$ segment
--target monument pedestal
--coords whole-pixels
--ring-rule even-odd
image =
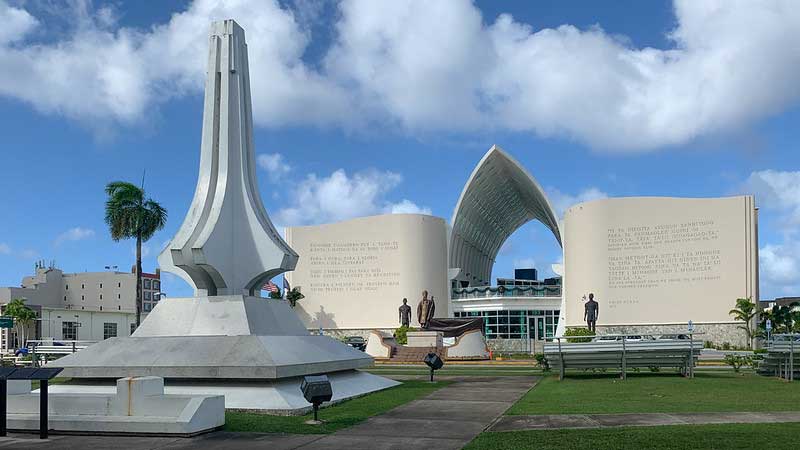
[[[434,347],[438,349],[443,347],[443,333],[438,331],[414,331],[407,333],[407,347]]]
[[[166,378],[166,393],[189,393],[226,394],[226,408],[253,409],[289,413],[310,407],[300,392],[300,377],[313,374],[330,374],[334,388],[335,401],[395,386],[398,382],[355,370],[372,365],[373,361],[369,355],[326,336],[311,335],[285,301],[238,295],[226,296],[183,298],[168,298],[160,302],[132,336],[108,339],[55,361],[50,365],[64,368],[63,376],[78,380],[90,379],[100,389],[105,383],[95,381],[135,376],[156,376]],[[90,392],[85,384],[59,386],[58,392]]]

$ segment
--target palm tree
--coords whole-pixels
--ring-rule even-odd
[[[24,303],[25,299],[14,299],[4,306],[4,314],[14,319],[14,326],[16,333],[19,338],[19,347],[21,348],[26,346],[26,341],[25,330],[36,318],[36,313]]]
[[[140,325],[142,308],[141,277],[142,270],[141,253],[142,243],[147,241],[153,236],[155,232],[163,228],[167,219],[167,212],[160,204],[149,198],[145,198],[144,189],[127,182],[116,181],[108,184],[105,189],[108,196],[105,211],[105,221],[109,226],[112,239],[116,241],[132,238],[136,238],[136,327]]]
[[[754,333],[752,327],[752,323],[758,312],[757,312],[755,303],[750,300],[750,298],[738,298],[736,301],[736,307],[728,312],[736,320],[745,322],[744,324],[737,327],[745,331],[748,342],[748,347],[752,347],[752,340]]]

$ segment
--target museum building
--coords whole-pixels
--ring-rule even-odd
[[[758,298],[757,213],[752,196],[693,199],[661,197],[606,198],[572,206],[560,221],[541,186],[514,158],[495,145],[480,160],[466,182],[449,223],[439,217],[417,214],[389,214],[357,218],[336,223],[286,228],[286,241],[300,256],[295,270],[284,274],[288,282],[306,295],[296,308],[307,328],[340,335],[365,334],[374,328],[388,333],[399,326],[397,307],[405,297],[414,310],[424,289],[435,299],[437,317],[484,317],[487,342],[494,350],[535,352],[549,339],[562,334],[567,327],[582,327],[584,297],[593,292],[600,303],[598,333],[672,333],[686,329],[689,319],[706,340],[744,345],[744,336],[727,313],[739,297]],[[517,229],[534,219],[543,224],[563,251],[564,264],[552,265],[556,277],[540,280],[534,270],[516,271],[514,278],[492,278],[493,266],[502,245]]]

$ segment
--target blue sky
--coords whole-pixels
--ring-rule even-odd
[[[615,2],[554,1],[532,2],[411,2],[213,1],[116,2],[0,0],[0,113],[0,285],[17,285],[37,259],[53,260],[65,271],[101,270],[106,264],[128,269],[133,263],[133,242],[113,243],[103,222],[104,185],[111,180],[140,181],[146,169],[145,190],[170,211],[169,225],[146,244],[145,269],[155,269],[155,255],[179,227],[193,194],[198,166],[207,22],[232,17],[245,27],[249,46],[260,185],[268,212],[277,225],[320,223],[381,212],[424,211],[449,219],[468,174],[491,144],[498,144],[515,157],[544,185],[558,209],[595,197],[646,195],[701,197],[754,193],[760,206],[761,298],[799,294],[800,244],[800,158],[797,151],[799,132],[800,14],[791,1]],[[561,250],[540,224],[528,224],[511,237],[498,259],[493,276],[509,276],[515,266],[535,265],[546,276]],[[188,287],[175,277],[166,278],[163,289],[170,296],[189,295]]]

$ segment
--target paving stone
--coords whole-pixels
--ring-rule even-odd
[[[411,417],[421,419],[439,419],[443,417],[453,420],[484,420],[489,422],[506,411],[511,406],[509,402],[433,400],[423,399],[400,406],[382,415],[381,417]]]
[[[563,415],[546,415],[524,416],[503,416],[491,427],[491,431],[507,431],[537,429],[564,428],[586,428],[597,427],[598,423],[590,418],[588,415],[569,414]]]
[[[487,420],[477,421],[419,419],[377,416],[369,419],[363,423],[340,431],[335,434],[344,435],[358,435],[371,436],[377,439],[384,437],[401,437],[420,436],[456,439],[466,439],[470,440],[482,432],[495,417],[491,417]]]
[[[408,437],[403,438],[395,437],[383,437],[377,438],[366,436],[343,435],[337,434],[327,436],[302,447],[302,450],[398,450],[421,449],[450,450],[457,450],[462,448],[473,439],[443,439]]]
[[[665,425],[686,424],[681,419],[667,414],[655,413],[651,414],[593,414],[588,416],[602,426],[630,426]]]
[[[433,400],[460,400],[473,401],[477,399],[484,399],[502,402],[516,402],[524,393],[517,390],[507,390],[500,388],[475,388],[466,390],[449,389],[445,388],[437,391],[426,397],[426,399]]]

